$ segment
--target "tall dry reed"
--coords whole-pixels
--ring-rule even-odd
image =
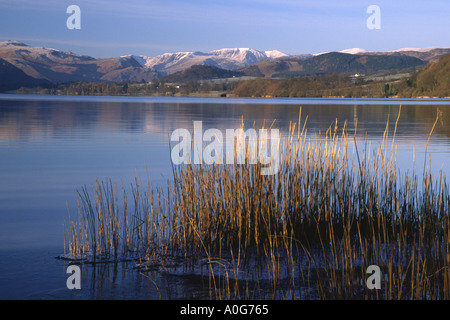
[[[77,222],[70,220],[66,232],[69,258],[84,257],[93,260],[132,258],[140,261],[139,267],[147,268],[157,265],[162,271],[176,268],[193,269],[200,265],[207,269],[211,298],[330,299],[448,299],[450,294],[450,221],[449,210],[450,198],[445,172],[433,177],[430,164],[420,175],[416,172],[400,175],[397,163],[395,137],[400,116],[401,106],[391,138],[389,119],[379,145],[372,150],[366,141],[364,148],[357,144],[355,131],[352,138],[345,123],[340,129],[337,122],[325,132],[308,136],[305,122],[291,123],[288,134],[279,141],[280,170],[277,175],[267,176],[261,174],[261,164],[249,164],[249,148],[244,148],[246,164],[190,165],[173,166],[173,178],[166,190],[152,187],[147,176],[146,186],[137,175],[131,190],[131,203],[128,189],[122,186],[122,192],[110,181],[96,182],[91,191],[84,187],[78,195],[79,211]],[[376,264],[382,271],[382,289],[368,290],[366,268]],[[430,135],[439,119],[439,112]],[[236,146],[236,157],[241,149]]]

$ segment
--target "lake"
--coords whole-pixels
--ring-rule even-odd
[[[0,299],[157,299],[206,298],[200,278],[194,277],[156,275],[152,281],[132,268],[134,263],[104,264],[82,268],[82,290],[67,290],[67,262],[54,258],[63,252],[63,225],[68,213],[77,211],[76,193],[85,185],[89,187],[98,179],[110,179],[120,185],[130,185],[137,174],[146,175],[147,170],[153,184],[164,187],[172,175],[169,139],[171,133],[179,127],[193,131],[193,121],[202,121],[203,129],[216,128],[222,131],[239,127],[243,120],[245,128],[266,126],[279,129],[282,134],[287,134],[290,122],[298,122],[300,107],[302,127],[307,116],[306,129],[310,138],[315,140],[317,132],[323,133],[337,121],[340,128],[346,123],[350,134],[357,128],[356,139],[361,153],[367,142],[371,150],[378,147],[389,119],[391,139],[401,103],[402,107],[395,139],[398,165],[402,173],[413,171],[413,158],[419,173],[423,168],[426,150],[431,156],[431,168],[435,175],[441,170],[450,173],[450,99],[271,99],[160,97],[81,97],[18,95],[0,94],[0,262]],[[429,139],[429,135],[436,118],[438,108],[443,114]]]

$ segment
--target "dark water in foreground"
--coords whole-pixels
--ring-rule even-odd
[[[432,169],[435,174],[442,168],[444,172],[450,172],[450,101],[446,100],[308,99],[156,98],[72,97],[56,97],[0,95],[0,299],[156,299],[205,298],[200,277],[152,274],[152,281],[135,270],[132,263],[106,264],[82,268],[82,290],[68,290],[66,286],[66,262],[54,258],[63,252],[63,224],[67,214],[67,206],[76,213],[76,192],[84,185],[90,186],[97,179],[110,178],[119,184],[129,185],[137,173],[145,176],[147,167],[153,184],[163,186],[171,176],[170,153],[168,136],[177,128],[193,129],[192,121],[203,121],[203,129],[216,128],[223,131],[239,126],[243,118],[246,128],[259,127],[266,121],[266,127],[276,118],[274,127],[287,134],[290,122],[298,122],[300,105],[302,108],[302,124],[308,114],[306,127],[311,138],[319,131],[324,132],[337,119],[341,127],[346,120],[350,133],[357,126],[357,140],[363,145],[366,137],[372,148],[377,148],[389,118],[392,132],[401,102],[402,111],[396,135],[397,161],[402,173],[412,170],[414,153],[418,172],[422,170],[428,136],[434,122],[438,107],[442,112],[442,117],[430,139],[427,149],[432,158]]]

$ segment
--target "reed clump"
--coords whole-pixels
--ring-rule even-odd
[[[208,277],[211,298],[223,299],[240,298],[299,299],[448,299],[450,295],[450,220],[449,211],[450,197],[445,173],[441,171],[437,177],[432,176],[430,164],[420,176],[414,168],[412,173],[401,175],[396,160],[395,135],[400,112],[391,138],[389,132],[389,119],[380,144],[371,151],[370,146],[358,147],[356,133],[350,134],[345,123],[341,129],[336,121],[324,134],[318,133],[312,137],[307,135],[305,123],[292,123],[288,134],[279,140],[279,172],[275,175],[261,175],[261,164],[183,165],[173,167],[173,178],[166,190],[152,187],[147,176],[146,186],[138,176],[131,188],[131,203],[128,189],[123,187],[121,193],[112,182],[97,182],[90,193],[86,187],[78,193],[79,213],[77,222],[71,221],[67,226],[68,258],[82,257],[91,261],[110,259],[137,259],[142,270],[155,268],[165,272],[176,270],[199,270]],[[370,290],[366,285],[367,269],[371,264],[381,267],[381,289]],[[250,157],[246,147],[245,158]]]

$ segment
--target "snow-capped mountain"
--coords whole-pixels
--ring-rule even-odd
[[[207,53],[201,52],[186,52],[166,53],[155,57],[137,56],[131,56],[144,67],[151,68],[161,73],[170,74],[184,70],[194,65],[210,65],[229,70],[236,70],[264,60],[270,60],[285,57],[288,55],[276,50],[270,51],[262,51],[249,48],[226,48],[224,49],[214,50]]]
[[[353,54],[363,54],[372,52],[361,48],[349,48],[351,49],[346,49],[339,51],[340,53]],[[313,56],[318,56],[323,54],[330,53],[330,51],[326,51],[328,52],[322,52],[313,54]]]
[[[339,51],[341,53],[354,54],[358,54],[369,53],[370,51],[364,49],[358,48],[350,48],[352,49],[347,49]]]
[[[288,57],[288,55],[277,50],[273,50],[269,51],[265,51],[266,56],[269,58],[273,59],[277,59],[285,57]]]
[[[422,52],[427,52],[438,49],[450,49],[450,47],[427,47],[423,48],[403,48],[395,50],[387,51],[390,52],[405,52],[409,51]]]
[[[378,54],[395,53],[399,53],[406,54],[411,53],[426,54],[435,51],[449,51],[450,47],[428,47],[424,48],[402,48],[394,50],[380,52],[370,51],[365,49],[359,48],[352,48],[339,51],[340,53],[353,54]],[[316,53],[312,56],[316,56],[324,54],[330,52],[320,52],[322,53]]]

